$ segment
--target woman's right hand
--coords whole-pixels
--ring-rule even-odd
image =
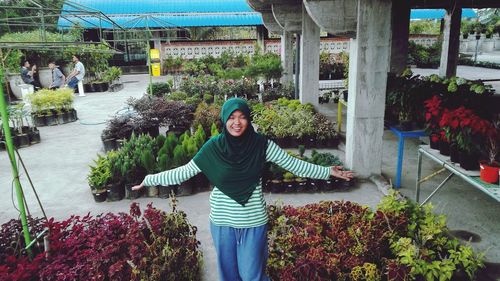
[[[144,186],[144,185],[142,182],[141,184],[133,186],[131,189],[134,191],[142,189]]]

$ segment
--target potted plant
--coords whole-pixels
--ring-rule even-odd
[[[490,122],[479,117],[470,110],[465,110],[464,117],[460,124],[460,129],[457,135],[457,144],[460,151],[460,166],[467,170],[475,170],[479,169],[479,151],[478,147],[480,142],[488,136],[492,134],[493,128]]]
[[[441,126],[439,124],[441,120],[441,117],[443,109],[441,106],[441,100],[438,96],[434,96],[430,99],[424,101],[426,126],[425,130],[429,135],[429,144],[432,149],[439,149],[439,143]]]
[[[168,170],[172,168],[172,162],[173,148],[170,147],[175,147],[175,142],[177,141],[175,135],[171,134],[165,140],[162,146],[158,152],[158,171],[163,171]],[[176,186],[158,186],[158,197],[163,198],[168,198],[172,192],[175,192]]]
[[[24,103],[19,103],[9,107],[8,110],[9,119],[13,126],[12,136],[14,141],[15,146],[20,147],[25,147],[30,145],[29,132],[29,127],[24,125],[23,121],[28,113],[24,108],[25,107]]]
[[[173,169],[184,165],[190,160],[187,156],[187,152],[184,147],[182,143],[181,143],[177,145],[173,151],[173,157],[172,161],[173,165]],[[177,188],[176,196],[185,196],[193,194],[193,190],[192,181],[185,181],[180,184]],[[181,138],[178,140],[181,141]]]
[[[111,172],[111,166],[109,160],[105,157],[98,154],[97,160],[94,160],[94,166],[90,166],[90,171],[87,177],[88,182],[95,201],[98,202],[102,202],[106,201],[108,184],[109,184],[112,177]]]
[[[112,201],[110,202],[122,200],[125,195],[124,181],[121,172],[121,164],[123,160],[123,153],[121,150],[120,152],[114,151],[109,151],[107,154],[107,158],[109,162],[111,171],[111,180],[110,185],[107,186],[107,201]]]
[[[288,193],[292,193],[297,191],[297,184],[295,180],[295,176],[291,173],[289,172],[287,172],[283,174],[283,178],[284,192]]]
[[[500,162],[496,161],[496,157],[500,150],[500,116],[497,116],[493,122],[494,129],[491,130],[486,147],[487,159],[480,161],[480,179],[488,183],[494,183],[498,182],[499,178],[500,170]]]
[[[272,178],[269,184],[269,188],[270,192],[275,193],[280,193],[284,191],[283,176],[285,170],[278,166],[274,164],[271,164],[269,169],[272,176],[271,178]]]
[[[149,149],[144,149],[141,154],[141,166],[146,170],[147,174],[153,174],[157,172],[159,170],[152,151]],[[146,188],[147,196],[150,197],[158,197],[159,188],[156,186],[149,186]]]

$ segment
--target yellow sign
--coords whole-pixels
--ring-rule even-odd
[[[152,66],[152,76],[160,76],[161,74],[161,70],[160,63],[153,63],[151,64]]]
[[[150,52],[150,59],[153,61],[159,61],[160,59],[160,51],[157,49],[151,49]]]

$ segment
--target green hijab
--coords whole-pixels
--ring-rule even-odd
[[[246,204],[258,184],[261,177],[266,158],[267,139],[262,135],[256,133],[251,123],[251,112],[245,100],[238,98],[231,98],[224,103],[221,112],[221,120],[224,128],[222,133],[208,140],[193,159],[196,164],[213,184],[226,195],[242,205]],[[236,137],[232,136],[227,130],[225,125],[230,116],[236,110],[240,110],[247,118],[248,122],[248,126],[243,135]]]

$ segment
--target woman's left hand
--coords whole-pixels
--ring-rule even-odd
[[[343,179],[347,181],[349,181],[353,178],[354,174],[352,171],[344,171],[342,166],[332,166],[331,168],[330,175],[335,177]]]

